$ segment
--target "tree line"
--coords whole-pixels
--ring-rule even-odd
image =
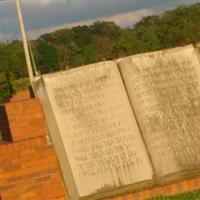
[[[173,10],[166,11],[160,15],[154,15],[145,17],[131,28],[121,28],[113,22],[102,22],[98,21],[91,25],[77,26],[70,29],[64,29],[43,35],[36,40],[30,42],[38,71],[42,74],[60,70],[68,69],[87,64],[105,60],[109,60],[134,54],[152,51],[199,42],[200,40],[200,2],[192,5],[187,5],[181,6]],[[2,102],[10,96],[16,89],[13,83],[17,80],[27,77],[27,73],[25,60],[21,41],[8,41],[8,42],[0,43],[0,102]]]

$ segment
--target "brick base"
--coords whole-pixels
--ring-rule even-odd
[[[2,200],[28,200],[26,199],[35,200],[49,200],[59,198],[64,198],[64,188],[62,182],[58,164],[55,152],[52,144],[47,144],[44,137],[39,137],[34,139],[23,141],[12,144],[5,144],[0,146],[0,164],[1,162],[0,173],[1,180],[0,184],[1,192],[1,196]]]
[[[0,200],[64,200],[65,198],[64,188],[55,151],[53,145],[46,142],[46,132],[45,123],[39,101],[38,99],[30,98],[30,95],[26,92],[20,93],[9,102],[0,106],[0,128],[4,141],[0,143]]]

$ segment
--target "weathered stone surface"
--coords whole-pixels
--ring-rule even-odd
[[[138,128],[117,66],[114,62],[109,61],[95,64],[72,70],[43,76],[43,80],[38,80],[36,84],[36,89],[42,102],[51,136],[57,149],[66,184],[69,189],[69,194],[72,199],[83,197],[97,193],[98,194],[112,190],[119,189],[123,190],[123,187],[132,184],[137,184],[145,181],[149,182],[152,178],[152,169]]]
[[[119,65],[129,96],[137,117],[155,167],[158,178],[164,177],[173,173],[176,173],[167,179],[175,179],[184,176],[191,175],[192,172],[188,172],[188,170],[200,169],[200,82],[200,71],[199,56],[196,51],[192,46],[185,46],[187,47],[178,48],[156,52],[133,56],[119,60]],[[187,173],[182,173],[184,171]]]

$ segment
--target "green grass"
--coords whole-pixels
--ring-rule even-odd
[[[28,89],[30,85],[30,83],[29,78],[25,78],[21,79],[13,81],[13,86],[15,91],[17,92],[23,90],[28,90]]]
[[[200,190],[197,191],[191,192],[190,192],[177,195],[173,196],[168,196],[166,197],[162,196],[150,199],[151,200],[200,200]]]

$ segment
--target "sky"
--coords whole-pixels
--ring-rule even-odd
[[[103,21],[113,21],[117,24],[122,27],[131,27],[145,16],[156,14],[159,14],[166,10],[172,9],[180,5],[186,4],[190,4],[200,2],[200,0],[21,0],[21,5],[25,21],[25,26],[28,33],[28,37],[31,39],[35,39],[44,33],[51,32],[58,29],[63,28],[69,28],[78,25],[88,25],[98,20]],[[15,8],[15,0],[5,0],[0,2],[0,40],[11,40],[20,37],[18,23]]]

